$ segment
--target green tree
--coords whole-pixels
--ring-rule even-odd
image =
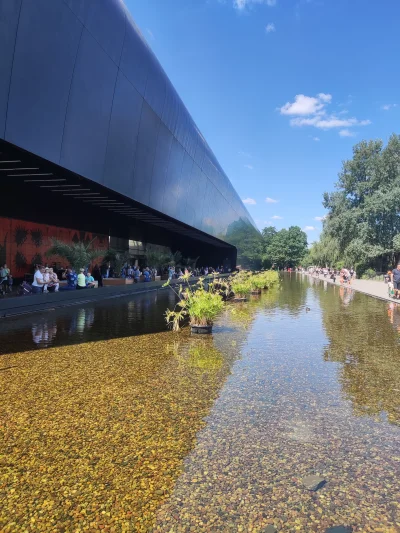
[[[283,229],[279,231],[273,236],[269,245],[267,248],[267,255],[271,261],[281,268],[286,267],[295,267],[301,263],[307,252],[307,234],[297,226],[292,226],[288,229]]]
[[[363,141],[354,146],[352,159],[344,161],[335,190],[331,193],[324,193],[323,204],[329,213],[323,229],[321,240],[329,237],[337,240],[340,258],[349,265],[353,265],[362,270],[369,266],[381,270],[394,261],[396,250],[394,238],[400,233],[400,135],[392,135],[384,148],[382,140]]]
[[[263,268],[271,268],[272,264],[271,258],[268,254],[268,248],[270,245],[277,232],[276,228],[273,226],[267,226],[262,231],[263,244],[262,263]]]
[[[339,244],[336,238],[323,233],[320,241],[314,242],[309,250],[307,255],[303,262],[304,266],[309,266],[311,265],[335,267],[340,259],[340,253]]]

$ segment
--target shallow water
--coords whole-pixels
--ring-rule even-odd
[[[286,275],[281,290],[269,291],[245,304],[231,304],[218,320],[212,338],[191,337],[186,329],[178,334],[166,331],[161,314],[174,301],[170,293],[157,293],[61,311],[45,316],[0,323],[0,425],[0,531],[108,531],[112,532],[145,531],[179,532],[194,531],[262,531],[271,523],[281,531],[323,532],[329,526],[350,525],[355,532],[400,532],[400,308],[360,294],[295,275]],[[308,492],[301,479],[308,474],[320,474],[327,482],[318,492]]]

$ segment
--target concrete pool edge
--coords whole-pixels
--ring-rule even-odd
[[[162,290],[167,290],[167,288],[162,286],[166,283],[165,280],[146,283],[140,283],[133,285],[108,286],[97,289],[83,291],[64,291],[56,293],[51,293],[8,298],[0,300],[0,319],[9,318],[39,312],[47,312],[60,308],[67,307],[116,298],[130,296]],[[194,283],[200,279],[198,277],[190,279],[190,283]],[[221,274],[218,278],[227,277],[230,274]],[[178,280],[173,280],[172,285],[179,284]]]

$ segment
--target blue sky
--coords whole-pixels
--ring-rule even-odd
[[[399,133],[400,115],[399,72],[400,45],[399,32],[400,4],[398,0],[220,0],[125,0],[134,18],[206,139],[259,227],[272,224],[279,228],[298,225],[307,231],[309,242],[317,239],[322,226],[322,192],[332,190],[343,160],[351,157],[353,145],[363,139],[380,138],[386,142],[392,132]]]

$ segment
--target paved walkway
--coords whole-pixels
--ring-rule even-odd
[[[354,290],[365,294],[371,296],[388,301],[396,301],[388,296],[388,285],[381,281],[375,281],[367,280],[357,279],[352,281],[350,288]],[[333,281],[322,276],[319,279],[327,282],[333,284]],[[338,279],[334,285],[341,286]],[[348,287],[347,283],[345,286]]]

